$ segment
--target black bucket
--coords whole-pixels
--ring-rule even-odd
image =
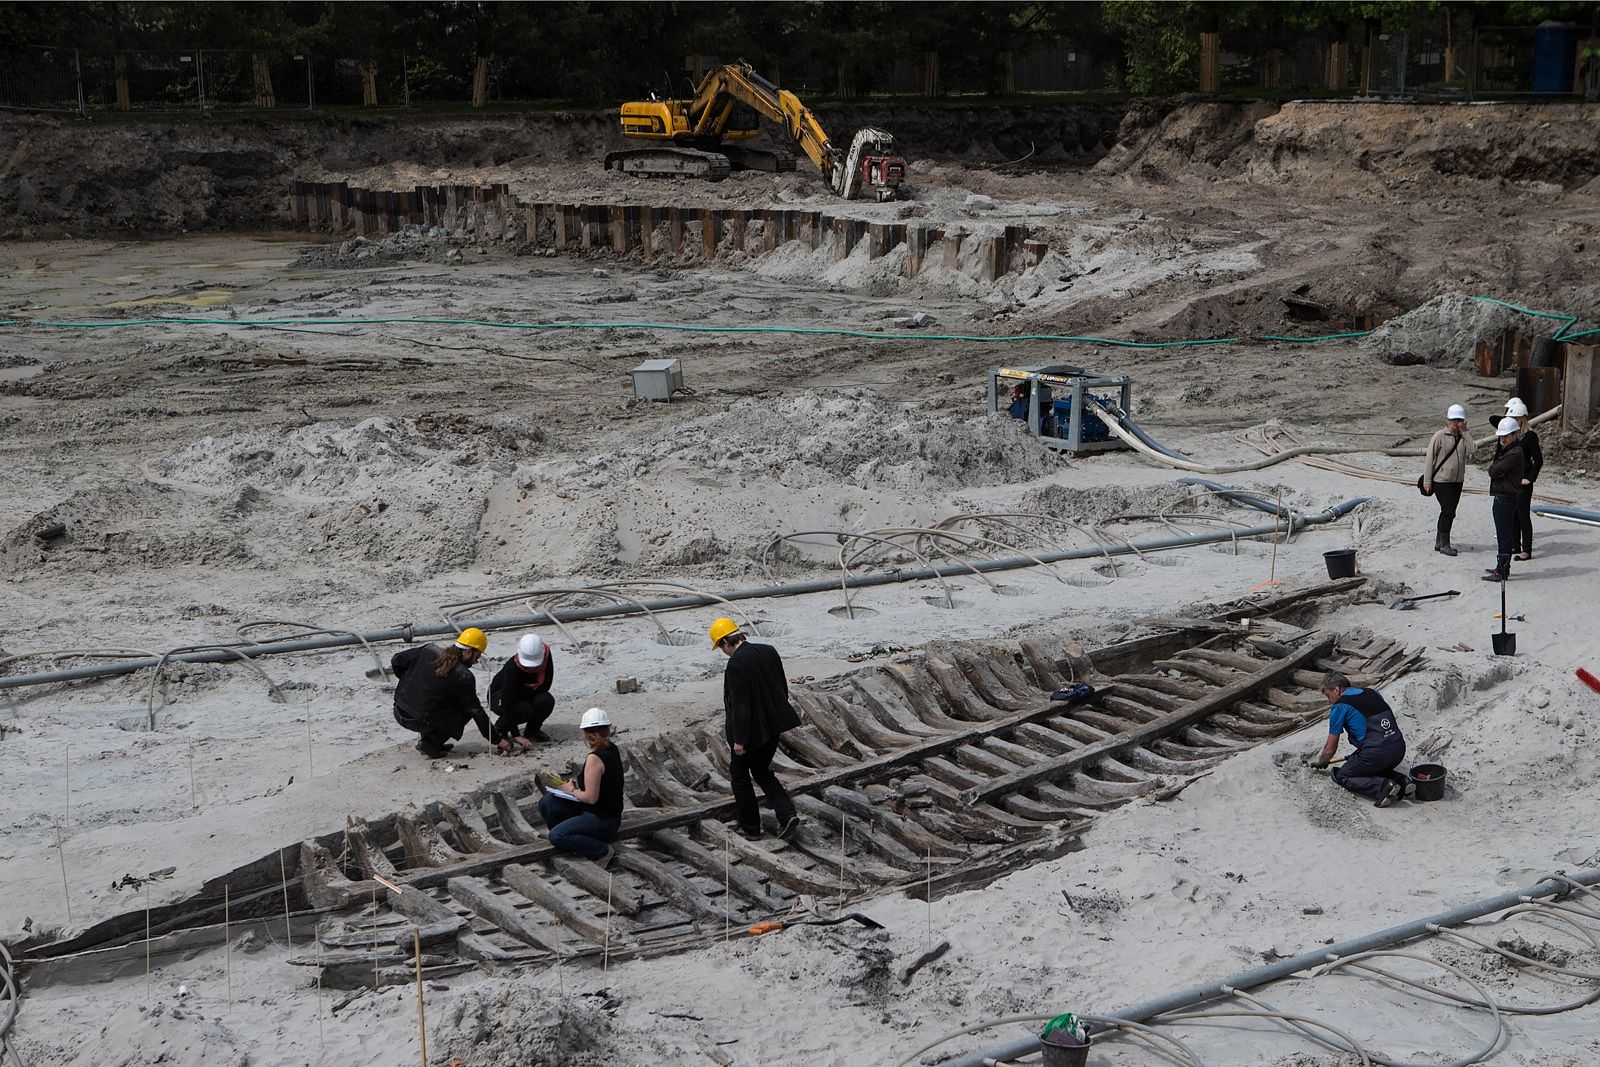
[[[1057,1031],[1041,1038],[1042,1058],[1042,1067],[1086,1067],[1089,1050],[1089,1044],[1079,1043],[1078,1039],[1069,1034]]]
[[[1409,773],[1414,786],[1414,799],[1418,801],[1434,801],[1442,799],[1447,772],[1443,765],[1429,764],[1414,765]]]
[[[1324,552],[1324,557],[1327,574],[1330,579],[1350,578],[1356,576],[1356,549],[1340,549]]]
[[[1513,632],[1499,632],[1491,634],[1493,653],[1498,656],[1514,656],[1516,652],[1516,640],[1517,634]]]

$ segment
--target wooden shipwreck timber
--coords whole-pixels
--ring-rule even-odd
[[[899,891],[936,895],[985,883],[1004,873],[1074,849],[1101,814],[1139,797],[1170,797],[1231,754],[1305,726],[1327,710],[1317,690],[1322,672],[1337,668],[1359,684],[1380,685],[1416,666],[1421,656],[1396,641],[1361,631],[1335,633],[1272,622],[1264,617],[1314,597],[1358,587],[1359,577],[1249,605],[1206,619],[1146,619],[1154,634],[1089,651],[1048,649],[1036,643],[948,645],[791,691],[804,725],[786,734],[776,763],[805,823],[795,839],[748,841],[732,833],[728,749],[716,724],[624,745],[630,802],[610,870],[551,849],[535,812],[536,786],[527,778],[369,823],[353,819],[345,832],[298,844],[290,863],[274,853],[255,864],[254,893],[239,893],[249,868],[233,876],[233,919],[276,913],[282,930],[289,896],[320,918],[315,937],[292,962],[322,969],[323,984],[346,987],[409,980],[419,936],[424,974],[605,955],[610,961],[686,950],[771,920],[804,919]],[[32,948],[30,962],[143,940],[142,912],[137,926],[112,920],[75,938]],[[208,886],[198,899],[163,910],[156,934],[220,922]],[[1095,686],[1093,697],[1075,704],[1050,698],[1078,680]]]

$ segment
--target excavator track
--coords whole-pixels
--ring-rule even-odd
[[[727,177],[733,167],[727,156],[717,153],[677,147],[653,147],[612,152],[605,156],[605,168],[640,177],[689,177],[718,182]]]

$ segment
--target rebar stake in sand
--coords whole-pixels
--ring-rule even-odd
[[[323,1014],[321,948],[320,938],[313,936],[317,973],[316,986],[317,1008],[317,1017],[319,1028],[319,1046],[325,1047],[325,1031]]]
[[[1282,515],[1282,489],[1280,485],[1277,494],[1275,519],[1273,533],[1271,565],[1271,572],[1269,576],[1269,582],[1276,582],[1276,561],[1278,550],[1279,535],[1278,530],[1278,523]]]
[[[731,872],[730,859],[731,837],[725,834],[724,845],[725,901],[725,925],[724,938],[725,942],[731,939]]]
[[[420,927],[414,926],[415,967],[420,1047],[421,1067],[428,1067],[423,990],[422,958],[420,942]]]
[[[224,887],[225,903],[224,921],[225,935],[225,974],[228,1009],[231,1014],[233,1003],[231,980],[231,912],[230,887],[226,882]]]
[[[563,960],[563,948],[559,921],[554,927],[556,951],[555,956],[555,966],[558,977],[558,984],[560,995],[564,1001],[565,995]]]
[[[70,893],[64,853],[64,846],[61,827],[57,826],[56,832],[61,869],[65,909],[68,925],[72,922],[70,903]]]
[[[605,931],[603,942],[603,976],[608,975],[609,963],[609,941],[612,919],[612,898],[614,874],[608,871],[607,909]]]
[[[377,882],[375,878],[372,887],[372,944],[374,975],[374,993],[380,989],[380,968],[378,950],[378,928],[377,921],[378,917],[377,896]]]
[[[146,975],[147,999],[152,999],[151,960],[151,912],[149,883],[147,880],[144,887],[145,891],[146,961]]]
[[[926,890],[927,908],[927,947],[931,948],[933,928],[932,917],[931,874],[931,859],[932,851],[930,842],[928,847],[927,858]]]
[[[191,746],[188,755],[188,767],[191,786],[191,802],[192,808],[195,812],[199,811],[197,792],[197,788],[194,765],[194,752]]]
[[[845,848],[846,814],[841,811],[841,822],[839,852],[839,910],[843,911],[846,901],[844,885],[845,871]]]
[[[63,827],[70,827],[70,745],[64,745],[64,806]]]
[[[292,938],[292,930],[290,920],[290,909],[287,882],[286,864],[283,851],[281,848],[279,853],[280,863],[280,871],[282,878],[282,895],[284,910],[287,947],[292,950],[293,945]]]
[[[309,711],[305,719],[306,725],[307,748],[308,758],[308,771],[307,775],[308,779],[314,777],[313,744],[311,718]]]

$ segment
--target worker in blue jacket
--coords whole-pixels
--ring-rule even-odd
[[[1406,755],[1406,744],[1395,714],[1377,690],[1355,687],[1343,673],[1331,671],[1324,676],[1320,689],[1330,703],[1328,735],[1314,767],[1327,767],[1337,749],[1341,734],[1347,736],[1355,750],[1332,774],[1333,780],[1348,790],[1373,799],[1379,808],[1388,807],[1403,796],[1408,782],[1406,776],[1395,771]]]

